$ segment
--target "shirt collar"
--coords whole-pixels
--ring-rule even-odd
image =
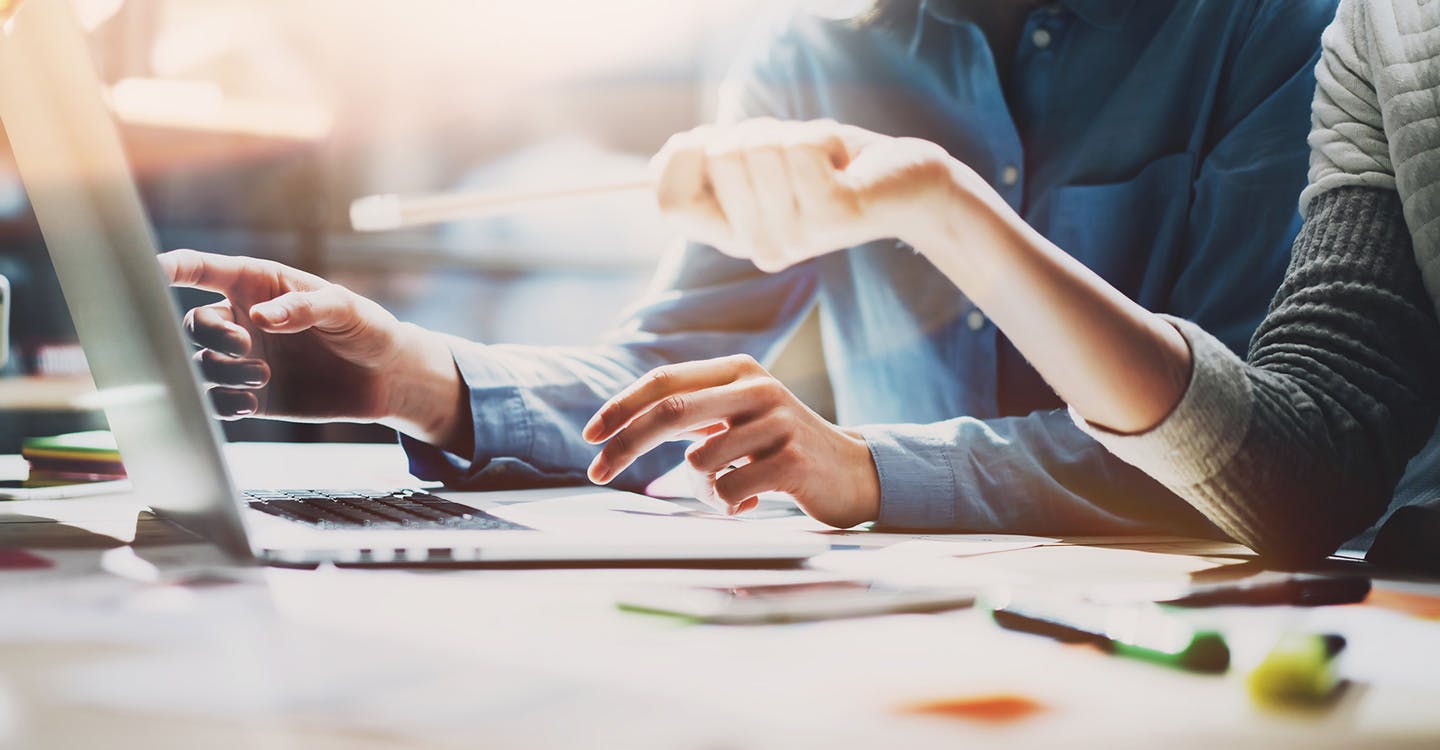
[[[1104,29],[1113,29],[1118,28],[1135,3],[1135,0],[1059,0],[1060,4],[1067,7],[1085,22]],[[931,15],[943,22],[954,24],[965,20],[950,0],[925,0],[923,8]]]

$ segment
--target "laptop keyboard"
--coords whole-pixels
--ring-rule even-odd
[[[434,528],[476,530],[525,530],[529,528],[476,509],[417,490],[373,491],[288,490],[251,490],[244,493],[249,507],[285,519],[325,528],[417,529]]]

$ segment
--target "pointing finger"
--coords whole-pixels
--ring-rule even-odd
[[[582,437],[593,444],[607,440],[654,404],[672,395],[730,383],[745,374],[760,371],[760,366],[753,358],[743,355],[715,359],[680,363],[654,369],[605,403],[584,427]]]
[[[157,258],[170,283],[175,286],[200,289],[217,293],[226,294],[243,281],[246,275],[262,272],[260,262],[255,259],[206,253],[188,249],[180,249],[161,254]]]
[[[763,405],[756,403],[751,391],[740,384],[729,384],[671,396],[662,399],[613,436],[592,463],[588,472],[591,481],[604,484],[622,472],[637,459],[664,443],[679,439],[699,428],[745,418]]]
[[[249,331],[236,323],[234,308],[227,302],[219,302],[214,304],[192,309],[185,314],[184,325],[192,340],[201,347],[236,356],[243,356],[249,353],[253,342]]]

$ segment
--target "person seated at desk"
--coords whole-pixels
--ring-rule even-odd
[[[787,491],[813,517],[841,528],[873,520],[890,527],[1071,534],[1150,532],[1217,535],[1206,518],[1150,478],[1115,458],[1072,422],[1059,399],[980,311],[904,239],[921,240],[904,225],[868,238],[840,232],[829,239],[852,248],[775,272],[696,243],[663,264],[653,292],[604,344],[578,349],[482,345],[416,329],[344,288],[274,263],[182,251],[162,256],[173,283],[221,291],[228,299],[192,312],[188,324],[205,351],[198,355],[221,414],[309,420],[373,420],[397,427],[418,476],[481,488],[591,479],[637,490],[685,458],[681,437],[705,436],[688,457],[710,480],[709,498],[733,513],[767,490]],[[1304,183],[1308,113],[1321,30],[1334,15],[1334,0],[1266,0],[1236,4],[1182,0],[946,1],[880,2],[866,24],[796,15],[739,64],[722,89],[722,120],[834,118],[871,131],[925,139],[931,155],[966,164],[998,205],[1147,305],[1199,321],[1237,350],[1249,338],[1279,280],[1298,223],[1292,205]],[[818,301],[841,428],[812,413],[760,366]],[[717,188],[751,177],[766,183],[788,173],[779,151],[728,145],[702,159]],[[639,377],[638,394],[675,390],[613,439],[600,457],[592,442],[615,431],[607,417],[583,432],[600,405]],[[741,198],[724,206],[726,215],[755,227],[781,205]],[[891,152],[903,177],[912,151]]]
[[[899,140],[833,124],[748,123],[728,132],[699,132],[677,139],[660,160],[665,176],[661,189],[691,233],[771,271],[800,263],[861,238],[899,233],[981,306],[1071,407],[1079,425],[1118,455],[1163,482],[1228,534],[1277,562],[1308,563],[1322,557],[1381,517],[1407,463],[1430,435],[1440,409],[1440,191],[1440,99],[1440,7],[1417,0],[1345,0],[1325,39],[1314,100],[1310,183],[1299,200],[1304,222],[1282,285],[1251,344],[1247,366],[1226,343],[1192,320],[1151,313],[1024,222],[977,172],[929,143]],[[1440,572],[1440,489],[1431,484],[1426,503],[1400,508],[1381,532],[1370,558]],[[784,179],[737,179],[695,171],[696,155],[729,141],[746,157],[777,149],[793,168]],[[624,394],[601,412],[621,423],[647,400],[638,391]],[[740,201],[805,209],[770,213],[764,222],[728,210]]]

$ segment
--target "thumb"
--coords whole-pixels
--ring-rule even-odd
[[[845,171],[857,157],[868,147],[883,137],[876,133],[855,126],[835,124],[833,128],[828,149],[834,168],[838,171]]]
[[[355,325],[358,315],[352,294],[342,286],[330,284],[317,290],[291,292],[251,307],[249,314],[252,321],[263,330],[273,333],[299,333],[313,328],[328,332],[340,331]]]

